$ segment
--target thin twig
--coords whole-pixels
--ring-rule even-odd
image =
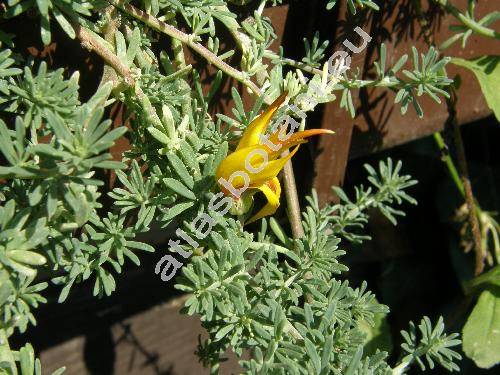
[[[329,73],[329,81],[335,79],[340,88],[336,88],[333,90],[341,90],[345,87],[355,88],[370,87],[378,87],[390,89],[396,91],[412,83],[397,79],[392,81],[386,79],[386,77],[382,77],[374,80],[362,79],[352,79],[343,74],[339,75]],[[288,58],[279,56],[279,55],[267,49],[264,53],[264,57],[273,60],[278,59],[279,63],[293,67],[310,74],[322,76],[324,74],[323,70],[308,65],[302,62]]]
[[[177,68],[180,69],[184,68],[187,64],[186,63],[183,45],[178,39],[171,37],[172,44],[171,48],[174,54],[174,59],[177,64]],[[170,20],[175,28],[176,27],[178,22],[174,19]]]
[[[283,176],[284,188],[287,202],[288,214],[292,231],[293,239],[299,239],[304,237],[304,231],[302,226],[301,217],[300,206],[297,191],[293,168],[291,160],[289,160],[285,165],[283,172]],[[282,157],[286,157],[289,152],[285,151],[282,155]]]
[[[194,35],[189,35],[166,23],[159,20],[153,16],[148,14],[137,8],[127,3],[123,0],[106,0],[111,4],[117,7],[129,15],[158,31],[178,40],[185,44],[212,64],[214,65],[229,76],[239,81],[249,88],[255,95],[260,96],[262,91],[249,78],[244,72],[241,72],[227,64],[215,54],[210,51],[202,45],[194,40]]]
[[[89,30],[78,24],[74,24],[74,26],[77,38],[79,39],[82,45],[89,50],[93,51],[103,58],[104,61],[114,69],[121,76],[122,76],[126,84],[131,87],[135,85],[135,81],[133,77],[129,68],[121,62],[121,60],[112,52],[102,44],[93,36]]]
[[[154,108],[151,104],[148,98],[144,93],[133,77],[130,69],[108,48],[95,37],[89,30],[78,24],[74,24],[76,35],[84,47],[96,53],[123,78],[126,85],[133,89],[146,114],[155,126],[161,129],[163,125]]]
[[[282,64],[285,64],[302,70],[308,73],[322,75],[323,71],[322,70],[306,64],[305,63],[288,58],[283,57],[272,51],[268,50],[267,49],[264,53],[264,57],[274,60],[275,59],[279,59]]]
[[[110,5],[104,9],[104,13],[106,21],[105,27],[103,29],[104,32],[103,35],[104,40],[114,46],[114,40],[119,23],[119,21],[116,16],[118,12],[116,8]],[[99,86],[100,87],[108,82],[112,83],[114,87],[119,86],[119,78],[116,71],[113,67],[106,63],[103,68],[103,72]],[[84,32],[82,29],[80,32]]]
[[[475,252],[475,274],[476,276],[482,273],[484,269],[485,256],[482,248],[480,228],[478,218],[476,212],[476,207],[471,185],[463,142],[459,125],[456,116],[456,110],[455,106],[456,102],[456,95],[455,90],[451,87],[450,94],[450,99],[447,100],[449,113],[449,121],[453,127],[454,135],[454,141],[457,154],[458,163],[458,167],[465,195],[465,200],[468,210],[468,216],[474,244]]]
[[[442,136],[439,132],[435,132],[433,136],[439,149],[441,153],[441,158],[446,165],[449,173],[452,179],[455,184],[461,195],[465,198],[465,193],[462,181],[453,161],[448,148]]]
[[[305,235],[301,219],[301,213],[293,167],[291,159],[285,165],[283,172],[283,179],[288,211],[288,217],[292,231],[292,235],[295,240],[302,239]],[[306,302],[311,304],[313,302],[313,298],[310,293],[306,293],[305,298]],[[304,274],[304,278],[308,280],[312,278],[312,273],[308,271]],[[286,157],[289,153],[288,149],[282,155],[282,157]],[[305,263],[309,260],[306,254],[304,261]],[[296,250],[297,243],[293,246]]]
[[[461,13],[459,9],[452,5],[449,0],[432,0],[438,3],[446,12],[450,13],[459,21],[475,33],[483,36],[492,38],[496,39],[500,39],[500,33],[494,30],[482,25],[473,19],[471,15],[466,15]]]

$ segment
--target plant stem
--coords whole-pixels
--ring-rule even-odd
[[[456,93],[452,86],[450,89],[450,97],[447,101],[449,114],[449,120],[454,132],[454,141],[457,154],[459,172],[463,191],[461,191],[465,196],[465,200],[468,210],[469,223],[470,225],[474,243],[475,253],[475,275],[477,276],[483,272],[484,266],[485,255],[482,248],[481,236],[479,222],[474,198],[471,185],[463,142],[459,125],[456,116]]]
[[[458,164],[460,169],[462,182],[463,184],[465,195],[465,199],[468,209],[469,220],[473,237],[476,255],[475,274],[477,276],[483,272],[484,268],[484,263],[485,257],[482,248],[480,231],[478,218],[476,214],[474,198],[470,181],[463,143],[458,123],[454,120],[454,134],[455,144],[457,151]]]
[[[445,143],[444,140],[439,132],[435,132],[433,136],[441,152],[441,158],[445,163],[447,167],[451,177],[457,188],[463,197],[465,198],[465,194],[463,185],[457,170],[451,157],[449,153],[448,147]]]
[[[79,39],[83,47],[96,53],[121,76],[122,76],[124,80],[126,85],[133,87],[135,85],[135,81],[132,75],[130,70],[127,66],[123,64],[119,58],[105,46],[98,41],[92,34],[89,30],[78,24],[75,24],[74,26],[77,38]]]
[[[285,165],[283,171],[283,179],[288,211],[288,217],[292,231],[292,235],[295,240],[302,239],[305,235],[301,219],[301,213],[293,167],[291,159]],[[312,304],[313,300],[311,293],[305,293],[305,301]],[[311,271],[304,274],[304,279],[311,279],[312,277]],[[281,156],[285,157],[290,153],[287,149]],[[307,255],[305,255],[304,262],[308,262],[309,260]],[[294,249],[297,253],[297,244],[294,242]]]
[[[111,4],[117,7],[129,15],[158,31],[178,40],[189,47],[204,58],[209,62],[231,77],[242,83],[250,89],[255,95],[259,96],[261,95],[261,91],[249,78],[244,72],[241,72],[227,64],[216,55],[199,43],[194,40],[195,39],[193,35],[189,35],[162,21],[125,2],[125,0],[106,0]]]
[[[306,64],[289,58],[281,57],[277,54],[272,51],[268,50],[267,49],[264,53],[264,57],[268,58],[269,59],[279,59],[282,64],[285,64],[302,70],[308,73],[322,75],[323,71],[322,70]]]
[[[380,79],[368,80],[350,79],[343,75],[333,77],[337,82],[340,85],[344,87],[360,88],[365,87],[379,87],[388,88],[396,91],[407,86],[412,84],[412,82],[407,82],[400,79],[395,80],[391,80],[386,77]],[[281,64],[288,65],[308,73],[323,76],[323,70],[308,65],[302,62],[291,59],[290,58],[282,57],[272,51],[266,50],[264,53],[264,57],[271,59],[279,59]],[[342,90],[343,88],[337,89],[334,90]]]
[[[163,128],[163,125],[151,103],[140,87],[136,83],[129,68],[108,48],[95,37],[89,30],[78,24],[74,24],[76,35],[83,47],[95,52],[123,78],[126,85],[134,89],[138,99],[143,107],[143,109],[152,122],[159,128]]]
[[[433,1],[438,2],[441,7],[451,14],[464,25],[477,34],[487,37],[498,39],[500,39],[500,33],[494,30],[484,26],[477,22],[472,18],[461,13],[459,9],[452,5],[449,0],[435,0]]]
[[[288,211],[288,215],[290,222],[292,233],[294,239],[299,239],[304,237],[304,231],[302,226],[300,208],[296,185],[293,168],[291,160],[289,160],[286,164],[283,170],[283,177],[284,187],[287,203]],[[282,155],[282,157],[286,157],[289,152],[285,151]]]
[[[115,47],[114,40],[117,29],[119,23],[116,19],[117,11],[115,7],[108,5],[104,10],[105,17],[106,21],[103,34],[104,40],[111,44],[111,45]],[[103,72],[99,86],[100,87],[108,82],[112,83],[114,87],[119,86],[119,79],[117,75],[116,70],[109,64],[105,64],[103,68]],[[84,28],[80,29],[80,33],[84,32]]]
[[[185,57],[182,43],[177,39],[172,37],[171,39],[172,43],[172,50],[174,54],[174,59],[178,66],[178,68],[184,68],[186,65]],[[175,18],[170,21],[172,22],[174,27],[178,26],[177,25],[177,22]]]
[[[410,361],[404,361],[401,363],[396,367],[392,369],[392,375],[402,375],[406,369],[411,363]]]
[[[442,158],[446,165],[449,173],[455,185],[459,192],[465,200],[466,196],[466,193],[461,179],[449,152],[448,148],[443,139],[440,133],[434,133],[434,138],[437,144],[441,151]],[[484,227],[486,219],[486,223],[489,216],[487,213],[484,213],[476,200],[474,200],[474,205],[475,213],[482,227]],[[481,247],[483,250],[483,241],[481,241]]]

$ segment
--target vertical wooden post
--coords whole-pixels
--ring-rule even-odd
[[[321,204],[337,199],[331,191],[330,187],[333,185],[337,186],[342,185],[349,156],[353,127],[353,121],[346,122],[344,114],[340,114],[345,110],[339,108],[338,103],[334,102],[326,105],[323,118],[323,127],[334,131],[335,135],[327,137],[320,137],[318,148],[322,153],[316,162],[315,168],[317,173],[314,179],[314,186],[318,193],[318,197]]]

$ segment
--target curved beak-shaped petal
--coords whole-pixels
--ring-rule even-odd
[[[288,93],[284,92],[264,111],[257,118],[251,122],[245,130],[237,146],[236,151],[237,151],[243,148],[259,144],[259,136],[265,132],[274,114],[285,100]]]
[[[334,132],[330,130],[326,129],[311,129],[303,131],[295,132],[282,142],[280,136],[280,131],[277,131],[269,137],[269,141],[275,145],[280,147],[275,151],[270,149],[266,147],[269,151],[271,159],[275,158],[288,149],[296,145],[308,142],[306,139],[312,136],[324,134],[334,134]]]
[[[260,171],[252,174],[246,167],[246,160],[248,155],[253,151],[263,147],[258,145],[245,148],[229,155],[222,161],[217,170],[216,175],[217,180],[223,178],[228,181],[235,172],[243,172],[247,174],[249,178],[249,187],[258,187],[267,181],[277,176],[288,160],[290,160],[298,150],[298,146],[288,155],[286,157],[275,160],[271,160],[266,163],[262,158],[257,155],[249,160],[249,164],[256,170]],[[234,188],[238,189],[245,185],[244,177],[236,176],[232,182],[231,182]]]
[[[285,164],[293,157],[298,150],[300,146],[296,146],[287,156],[274,160],[267,162],[260,172],[258,172],[253,174],[249,173],[250,179],[250,186],[257,187],[272,179],[278,175],[280,171],[284,168]],[[260,163],[257,163],[257,167],[261,165]]]
[[[243,188],[258,189],[265,195],[268,202],[259,212],[250,219],[248,223],[253,222],[265,216],[271,215],[278,209],[281,189],[277,176],[281,170],[298,150],[300,144],[305,143],[309,137],[321,134],[333,134],[331,130],[321,129],[312,129],[293,133],[289,135],[283,133],[287,129],[282,129],[271,134],[268,139],[272,144],[272,149],[269,142],[260,145],[260,137],[265,133],[274,114],[285,100],[287,93],[285,92],[272,103],[263,113],[253,120],[244,132],[234,152],[228,155],[221,163],[216,172],[216,179],[221,182],[221,190],[228,195],[237,193],[228,191],[230,187],[224,183],[230,183],[234,189],[243,190]],[[296,147],[286,156],[280,158],[280,154],[292,147]],[[239,198],[240,193],[234,198]]]
[[[276,211],[280,204],[281,187],[278,178],[274,177],[273,179],[267,182],[263,185],[257,188],[265,195],[268,202],[261,210],[246,222],[247,225],[262,218],[266,216],[273,215]]]

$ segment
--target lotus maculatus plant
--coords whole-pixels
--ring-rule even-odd
[[[221,162],[216,173],[216,178],[219,183],[224,194],[230,196],[234,199],[236,208],[233,212],[239,214],[245,214],[253,204],[253,196],[260,190],[267,199],[267,204],[246,222],[248,224],[275,213],[280,204],[281,186],[277,176],[287,163],[299,149],[300,144],[307,142],[307,138],[315,135],[326,134],[333,134],[333,131],[325,129],[312,129],[295,132],[290,131],[286,133],[291,117],[287,116],[280,117],[285,120],[280,127],[274,126],[272,134],[265,134],[274,115],[287,98],[287,92],[283,92],[271,105],[249,124],[243,133],[234,152],[230,154]],[[288,153],[288,149],[294,147],[292,151]]]
[[[418,43],[410,57],[382,44],[378,34],[366,37],[361,22],[354,30],[362,41],[336,19],[344,19],[342,1],[328,0],[323,2],[226,0],[105,0],[7,0],[0,5],[0,374],[42,375],[42,364],[28,339],[63,330],[69,325],[45,319],[35,329],[36,316],[55,308],[57,303],[75,304],[90,289],[95,297],[108,297],[126,283],[138,291],[150,285],[150,255],[142,266],[143,253],[157,251],[158,261],[154,270],[161,280],[175,282],[175,288],[186,295],[179,298],[166,285],[160,310],[171,296],[184,304],[183,312],[200,321],[207,339],[200,339],[196,354],[211,373],[278,374],[404,374],[412,364],[458,370],[458,356],[450,347],[459,344],[456,334],[446,335],[442,318],[433,326],[427,317],[403,332],[402,350],[391,352],[390,338],[393,330],[387,323],[389,283],[384,282],[379,304],[366,282],[351,287],[341,256],[370,237],[363,229],[375,208],[395,225],[405,203],[414,203],[409,188],[416,182],[403,173],[403,166],[388,159],[375,168],[367,166],[369,184],[356,186],[352,200],[338,185],[333,188],[340,201],[322,204],[315,190],[290,212],[289,218],[277,212],[282,188],[278,176],[283,168],[283,190],[295,194],[287,165],[308,137],[333,132],[312,127],[309,114],[320,105],[338,106],[355,118],[357,109],[370,110],[358,99],[360,90],[389,90],[395,94],[387,97],[404,115],[412,104],[422,117],[421,96],[427,96],[442,104],[452,82],[445,69],[449,59],[441,50]],[[484,34],[495,35],[488,25],[496,20],[494,12],[475,22],[473,0],[464,15],[444,0],[435,0],[444,11],[460,16],[451,43]],[[469,329],[464,329],[464,348],[487,366],[497,357],[487,335],[477,348],[476,312],[472,313]],[[297,37],[304,36],[304,54],[294,60],[284,52],[300,50],[271,20],[286,16],[287,26],[307,8],[314,17],[297,25]],[[359,21],[372,21],[376,6],[372,0],[348,0],[347,13],[365,7]],[[493,65],[463,60],[462,65],[473,66],[475,74],[488,74],[492,96],[496,91]],[[383,259],[366,265],[371,279],[388,280]],[[496,297],[485,289],[474,311],[493,309]],[[321,20],[321,34],[349,36],[340,47],[340,39],[321,40],[319,30],[313,30],[314,20]],[[369,39],[370,57],[378,55],[378,61],[358,67]],[[53,355],[52,363],[44,363],[43,375],[65,362]],[[165,374],[164,353],[159,349],[159,362],[147,365]],[[229,351],[238,356],[240,368],[223,363]],[[246,111],[240,93],[245,92],[256,102],[250,111]],[[75,373],[84,353],[76,353],[68,371]],[[130,307],[153,303],[147,293]],[[234,105],[230,112],[219,113],[230,96]],[[349,262],[358,282],[358,262]],[[327,20],[322,8],[337,9]],[[142,267],[129,274],[132,264]],[[34,36],[39,33],[45,50]],[[384,30],[383,36],[390,36],[394,30]],[[171,330],[168,323],[158,329]],[[43,303],[51,306],[37,311]]]

